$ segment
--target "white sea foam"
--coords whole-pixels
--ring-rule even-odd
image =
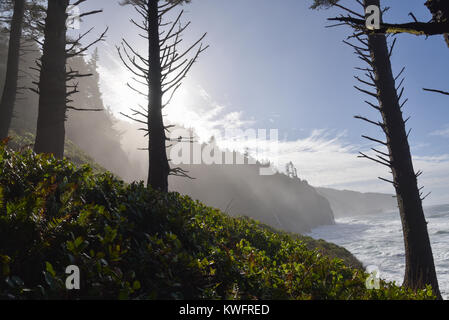
[[[314,238],[328,241],[344,247],[354,254],[365,266],[374,265],[379,267],[381,277],[386,280],[393,281],[400,285],[403,280],[405,265],[404,247],[401,224],[398,211],[373,215],[348,217],[336,220],[336,225],[318,227],[308,235]],[[449,300],[449,205],[441,205],[426,208],[426,218],[428,222],[428,229],[433,251],[440,289],[444,298]]]

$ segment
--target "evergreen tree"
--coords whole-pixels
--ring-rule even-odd
[[[73,105],[88,109],[104,109],[103,112],[80,112],[68,109],[66,125],[66,138],[79,147],[99,164],[106,169],[114,173],[127,181],[136,180],[136,174],[121,144],[122,133],[114,127],[119,124],[117,119],[108,107],[104,106],[99,84],[98,55],[93,52],[91,60],[84,57],[76,57],[68,60],[67,70],[77,70],[82,74],[92,74],[92,76],[82,78],[79,82],[79,93],[73,96]],[[14,108],[14,116],[10,127],[18,136],[17,144],[22,145],[20,139],[36,132],[38,96],[29,90],[22,90]],[[28,70],[26,77],[19,77],[18,88],[28,88],[32,86],[32,82],[39,78],[39,73],[35,70],[30,69],[41,55],[37,44],[33,42],[24,42],[31,52],[22,56],[19,66],[21,70]],[[5,34],[0,34],[0,87],[3,83],[6,64],[7,52],[7,38]]]
[[[384,34],[388,33],[392,34],[405,33],[428,36],[443,35],[449,47],[449,2],[446,0],[426,0],[425,5],[432,15],[432,20],[429,22],[421,22],[417,20],[413,13],[410,13],[414,21],[412,22],[400,24],[382,23],[380,29],[374,32]],[[355,27],[360,30],[366,30],[366,25],[363,16],[357,15],[356,17],[352,16],[342,16],[328,19],[341,22],[350,22]],[[322,7],[337,6],[344,8],[339,4],[340,0],[315,0],[311,8],[317,9]]]
[[[67,90],[66,83],[66,43],[67,45],[66,32],[67,8],[69,5],[69,0],[48,0],[47,16],[45,22],[43,53],[41,60],[40,78],[38,91],[39,95],[39,110],[35,144],[34,149],[36,153],[51,153],[58,158],[62,158],[64,153],[65,129]]]
[[[117,49],[123,64],[137,77],[136,84],[145,85],[145,93],[128,84],[130,88],[148,100],[147,108],[141,107],[141,110],[131,109],[134,116],[126,116],[146,126],[143,130],[147,131],[149,160],[148,185],[162,191],[168,191],[168,178],[169,174],[180,175],[186,175],[181,168],[170,168],[166,150],[167,137],[166,132],[169,128],[164,125],[162,110],[169,102],[200,54],[205,50],[200,43],[204,39],[205,34],[188,49],[184,52],[178,52],[178,46],[181,41],[182,32],[186,29],[189,23],[181,27],[180,22],[183,12],[179,14],[175,21],[168,23],[164,21],[165,16],[180,4],[187,1],[131,0],[124,0],[121,5],[132,5],[143,20],[140,24],[131,20],[139,29],[145,33],[144,37],[147,41],[148,49],[148,55],[139,54],[127,41],[123,40],[122,47]],[[192,59],[187,59],[186,54],[198,47],[196,53]],[[171,96],[164,104],[163,99],[166,94]],[[163,34],[163,26],[168,27]],[[140,116],[144,119],[137,119],[136,116]],[[179,24],[179,29],[175,29]]]
[[[80,77],[84,77],[89,75],[84,75],[75,70],[66,71],[67,59],[72,58],[84,53],[93,45],[98,42],[103,40],[107,31],[103,32],[98,39],[86,46],[82,48],[81,41],[89,32],[79,36],[78,38],[72,39],[67,39],[67,11],[69,4],[69,0],[48,0],[44,32],[43,53],[41,60],[38,64],[40,71],[40,78],[38,83],[39,105],[37,128],[34,149],[36,153],[49,153],[58,158],[62,158],[64,154],[66,113],[68,109],[85,111],[67,104],[73,101],[69,98],[74,94],[79,92],[77,83],[67,85],[67,82]],[[102,10],[97,10],[81,14],[85,16],[98,13]],[[88,0],[78,0],[72,5],[78,5]]]
[[[2,93],[0,103],[0,140],[6,138],[12,122],[14,110],[18,94],[24,94],[24,87],[18,86],[20,76],[19,65],[19,60],[27,54],[32,53],[36,46],[29,42],[39,36],[41,28],[34,23],[42,17],[43,13],[42,0],[11,0],[0,3],[0,30],[1,34],[9,34],[9,42],[7,46],[8,54],[4,57],[5,64],[0,66],[5,69],[5,77],[1,83]]]
[[[405,248],[406,264],[404,281],[403,285],[415,289],[421,289],[431,285],[435,294],[441,298],[426,222],[422,205],[422,194],[417,183],[417,178],[422,172],[415,173],[413,166],[406,127],[401,110],[404,104],[400,102],[403,94],[403,88],[399,94],[396,85],[396,81],[399,76],[394,77],[390,59],[392,48],[388,47],[386,35],[367,31],[366,38],[362,38],[358,31],[352,36],[360,42],[356,45],[350,44],[361,59],[368,64],[368,68],[362,69],[367,73],[368,79],[366,81],[356,77],[362,83],[376,89],[375,93],[355,87],[359,90],[377,99],[378,105],[368,102],[369,105],[379,111],[382,117],[383,122],[378,122],[359,116],[357,118],[378,126],[382,129],[386,137],[386,142],[367,137],[368,140],[379,143],[388,150],[384,151],[373,149],[377,156],[371,156],[361,153],[361,157],[370,159],[387,166],[392,172],[393,180],[381,179],[392,183],[396,191],[397,200],[402,224]],[[364,0],[364,9],[370,5],[374,5],[380,8],[380,0]]]
[[[8,53],[8,39],[4,33],[0,33],[0,88],[2,88],[3,87],[6,73],[7,57]]]
[[[0,103],[0,140],[5,139],[8,135],[9,130],[13,114],[14,105],[16,100],[19,69],[20,45],[23,27],[23,23],[25,8],[25,0],[15,0],[14,3],[13,15],[11,21],[11,25],[9,38],[8,55],[6,69],[6,75]]]

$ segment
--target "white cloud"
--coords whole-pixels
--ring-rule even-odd
[[[278,141],[277,152],[273,152],[268,149],[274,150],[272,143],[268,143],[270,148],[263,149],[258,160],[268,159],[277,163],[278,168],[283,171],[286,163],[292,161],[296,167],[300,178],[308,181],[311,185],[353,190],[363,192],[370,192],[395,193],[392,185],[379,179],[381,177],[392,180],[390,170],[386,167],[367,159],[358,158],[359,151],[373,156],[370,146],[362,145],[351,145],[345,141],[345,132],[336,133],[328,130],[314,130],[308,137],[292,141]],[[423,174],[419,177],[419,186],[425,186],[424,193],[433,192],[425,201],[426,205],[438,203],[449,203],[449,194],[447,184],[449,180],[449,153],[438,156],[413,156],[415,171],[422,170]],[[254,152],[256,141],[248,141],[243,144]],[[233,148],[243,150],[243,146],[234,143]]]
[[[105,41],[100,48],[101,58],[99,64],[100,84],[103,95],[104,104],[111,107],[112,111],[117,114],[121,112],[128,113],[130,108],[135,108],[140,104],[144,104],[144,100],[142,96],[138,95],[126,86],[126,83],[130,81],[132,77],[132,75],[121,62],[116,53],[115,48],[110,45]]]
[[[239,128],[250,125],[255,121],[249,120],[243,120],[243,113],[240,111],[228,111],[226,107],[212,99],[205,89],[198,85],[194,85],[192,79],[185,81],[183,85],[177,92],[170,104],[163,110],[166,115],[166,122],[173,123],[195,129],[195,130],[201,141],[207,141],[210,137],[230,128]],[[135,108],[138,104],[146,105],[145,98],[137,94],[127,87],[126,83],[132,79],[133,75],[125,68],[112,47],[107,44],[101,50],[101,58],[99,68],[101,79],[100,83],[103,94],[105,105],[110,106],[115,114],[121,119],[126,120],[119,113],[129,113],[129,108]]]
[[[449,126],[446,126],[446,128],[439,130],[434,131],[429,134],[432,136],[438,136],[446,138],[449,138]]]
[[[248,127],[254,124],[254,120],[248,120],[244,119],[244,114],[240,111],[229,111],[227,107],[214,100],[201,86],[195,85],[187,81],[177,94],[170,105],[166,109],[167,119],[170,123],[174,123],[189,128],[193,128],[198,136],[201,142],[209,140],[210,137],[220,135],[227,129],[238,129]]]

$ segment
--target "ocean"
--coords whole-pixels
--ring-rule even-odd
[[[308,235],[316,239],[323,239],[341,246],[347,249],[366,266],[375,266],[379,270],[381,278],[390,281],[395,281],[398,285],[402,284],[405,267],[405,259],[403,238],[399,212],[388,212],[380,214],[361,216],[355,216],[336,219],[336,225],[322,226],[314,229]],[[441,293],[445,299],[449,299],[449,204],[433,206],[425,208],[425,213],[428,224],[428,229]]]

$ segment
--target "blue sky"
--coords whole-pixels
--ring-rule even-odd
[[[380,166],[356,158],[357,152],[366,150],[375,145],[361,139],[362,134],[381,137],[379,130],[352,117],[358,114],[375,118],[379,116],[362,101],[367,99],[352,87],[357,84],[353,77],[357,72],[354,67],[363,65],[352,52],[351,48],[342,43],[350,31],[347,27],[325,28],[329,23],[325,20],[342,12],[336,9],[313,11],[309,9],[311,1],[301,0],[193,0],[191,4],[183,7],[192,24],[186,35],[186,43],[192,42],[204,32],[208,32],[207,43],[211,46],[194,67],[181,92],[167,111],[169,120],[197,128],[205,138],[216,129],[221,129],[233,124],[243,128],[278,128],[283,141],[281,160],[294,162],[300,174],[312,184],[366,191],[392,192],[391,186],[377,180],[378,175],[388,176]],[[429,203],[449,202],[446,184],[449,178],[449,97],[423,92],[422,87],[449,90],[448,71],[449,50],[441,36],[427,38],[400,34],[392,61],[395,70],[400,71],[405,66],[405,96],[410,99],[404,114],[413,116],[407,125],[413,128],[410,139],[416,170],[423,169],[422,183],[435,194],[428,199]],[[130,8],[120,8],[114,0],[96,0],[90,2],[81,9],[104,8],[104,14],[84,19],[81,27],[86,30],[95,21],[97,33],[107,24],[110,28],[107,42],[99,47],[101,55],[102,88],[106,104],[117,112],[124,111],[137,99],[124,85],[129,77],[118,62],[114,47],[123,36],[135,43],[138,48],[145,51],[145,44],[136,34],[136,30],[128,20],[134,14]],[[392,8],[383,19],[394,22],[410,22],[409,12],[413,12],[419,20],[427,21],[431,18],[422,0],[386,1],[382,4]],[[359,10],[352,0],[343,0],[342,3]]]

